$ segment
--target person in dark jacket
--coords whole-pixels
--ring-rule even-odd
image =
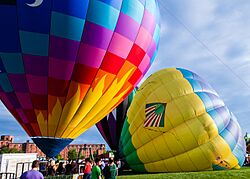
[[[62,162],[60,162],[58,167],[56,171],[56,174],[59,175],[64,175],[65,173],[64,163]]]

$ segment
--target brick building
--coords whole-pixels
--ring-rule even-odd
[[[3,146],[7,146],[9,143],[13,143],[14,141],[14,136],[1,136],[0,145],[0,149],[2,145]]]
[[[25,153],[36,153],[41,157],[45,157],[45,154],[33,143],[32,143],[28,140],[24,143],[14,143],[14,136],[13,136],[3,135],[5,136],[1,136],[0,144],[0,148],[4,147],[5,146],[9,148],[15,148],[20,151],[22,151]],[[106,149],[106,148],[105,144],[71,144],[67,146],[60,152],[60,153],[63,158],[66,159],[67,159],[67,155],[69,150],[72,149],[76,149],[77,153],[81,150],[81,152],[82,156],[87,157],[89,157],[92,150],[92,154],[95,154],[100,155],[104,153]]]

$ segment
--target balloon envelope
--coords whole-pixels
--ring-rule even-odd
[[[154,60],[157,52],[159,37],[159,13],[158,6],[155,0],[113,0],[109,1],[97,0],[45,0],[39,3],[29,0],[0,1],[0,94],[1,100],[29,135],[35,138],[35,142],[46,155],[54,156],[71,141],[99,121],[115,108],[134,88],[146,72]],[[54,139],[55,144],[51,145],[45,145]]]
[[[246,147],[239,124],[234,116],[227,108],[216,92],[212,89],[210,85],[197,75],[187,70],[176,68],[172,68],[159,71],[149,77],[141,86],[138,90],[127,113],[127,119],[124,124],[121,136],[121,150],[131,168],[137,171],[144,172],[169,172],[232,169],[238,168],[243,165]]]
[[[125,100],[121,103],[110,113],[104,118],[99,122],[96,125],[97,128],[109,146],[112,150],[118,151],[119,147],[118,145],[120,140],[121,130],[122,132],[122,127],[124,123],[126,117],[127,111],[129,107],[136,92],[136,87]]]

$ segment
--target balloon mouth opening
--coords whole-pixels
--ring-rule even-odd
[[[58,155],[63,149],[73,141],[74,140],[69,138],[65,138],[47,137],[37,136],[35,137],[31,137],[31,138],[40,150],[48,157],[54,157]]]
[[[72,140],[70,141],[74,140],[70,138],[65,138],[51,137],[37,136],[33,136],[35,137],[31,137],[31,139],[49,139],[54,140],[52,139],[59,140]]]

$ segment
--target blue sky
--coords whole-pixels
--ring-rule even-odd
[[[143,80],[151,74],[163,68],[172,67],[179,67],[188,69],[198,74],[208,81],[218,93],[228,107],[236,116],[242,128],[243,133],[250,132],[250,35],[250,2],[243,0],[229,0],[225,1],[207,0],[159,0],[161,15],[161,37],[160,46],[157,58]],[[29,138],[24,131],[15,120],[8,112],[2,104],[0,104],[0,134],[6,134],[15,135],[15,142],[23,142]],[[104,141],[96,129],[93,127],[74,141],[74,143],[103,143]]]

